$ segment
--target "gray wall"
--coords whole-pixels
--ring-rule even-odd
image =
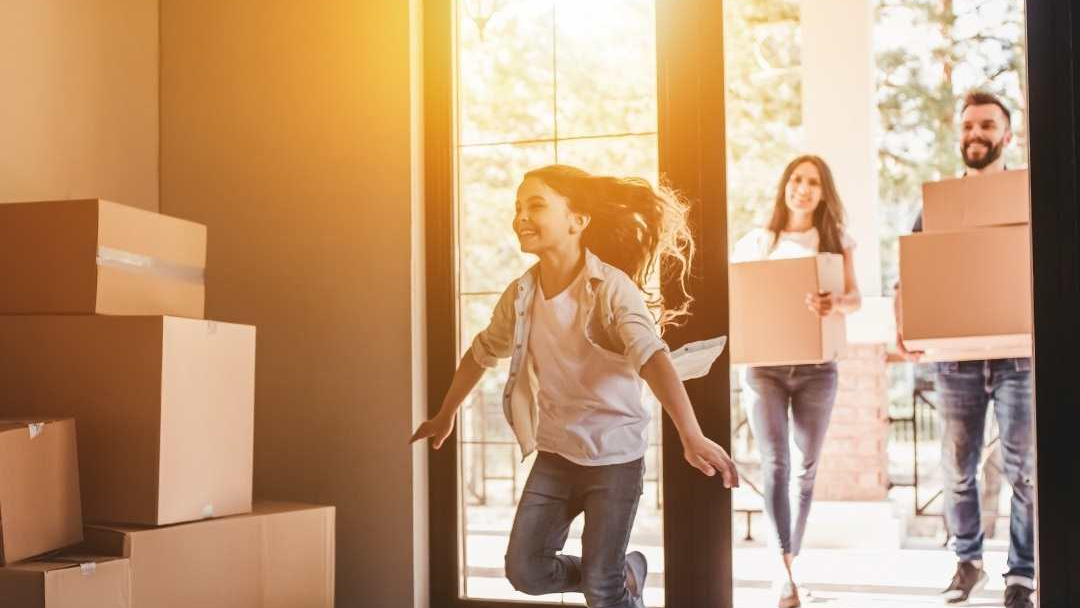
[[[338,506],[338,605],[399,608],[426,596],[426,501],[422,450],[407,446],[416,411],[422,404],[422,311],[417,309],[423,275],[419,271],[420,184],[417,52],[418,15],[408,1],[161,0],[161,211],[209,225],[207,314],[211,318],[257,325],[255,496],[327,503]]]

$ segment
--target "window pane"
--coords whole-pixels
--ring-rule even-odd
[[[554,74],[552,70],[553,56],[553,8],[551,0],[458,0],[458,42],[459,144],[491,143],[554,138]]]
[[[515,470],[524,468],[520,463],[520,453],[515,446],[468,443],[462,443],[461,448],[464,498],[466,518],[464,524],[465,589],[467,597],[532,601],[560,602],[561,598],[559,594],[537,597],[515,591],[504,575],[504,559],[509,531],[512,526],[516,503],[525,479],[515,474]],[[501,475],[490,469],[492,465],[501,468]]]
[[[534,262],[535,258],[521,254],[516,236],[512,229],[516,191],[524,173],[531,169],[554,163],[554,144],[533,144],[468,147],[459,150],[460,193],[459,205],[461,289],[464,293],[493,292],[501,293],[511,281],[519,276]]]
[[[470,394],[462,405],[460,425],[462,442],[486,441],[513,442],[514,436],[505,420],[502,408],[502,390],[505,383],[509,367],[509,361],[502,361],[496,369],[485,374],[477,386]],[[487,326],[498,297],[496,294],[488,296],[462,296],[459,300],[461,345],[459,352],[464,353],[469,347],[475,335]]]
[[[727,177],[729,248],[754,228],[764,225],[772,211],[778,180],[785,165],[800,152],[802,145],[802,101],[800,5],[797,0],[772,0],[764,1],[737,0],[724,3],[724,47]]]
[[[591,173],[624,177],[631,176],[645,178],[656,186],[658,170],[658,152],[656,135],[642,135],[563,141],[558,143],[558,162],[579,167]]]
[[[459,352],[465,352],[476,333],[486,326],[501,292],[536,260],[521,253],[512,225],[516,190],[525,171],[555,162],[577,165],[593,173],[641,177],[657,183],[655,36],[653,0],[586,2],[577,5],[561,0],[458,0],[458,182]],[[502,411],[502,393],[509,367],[506,360],[484,378],[463,404],[459,426],[462,549],[465,564],[463,585],[465,597],[585,604],[581,593],[534,597],[519,593],[506,581],[503,562],[516,507],[534,459],[523,459]],[[650,429],[645,486],[630,547],[649,556],[651,575],[645,592],[648,606],[663,606],[663,576],[659,405],[651,400],[655,428]],[[580,516],[572,528],[564,552],[579,555],[582,521]],[[566,140],[567,134],[590,138]]]
[[[654,0],[558,0],[556,4],[557,109],[559,138],[605,135],[633,132],[655,132],[657,128],[656,57],[656,28]]]

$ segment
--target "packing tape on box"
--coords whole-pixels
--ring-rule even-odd
[[[96,571],[97,564],[94,562],[89,562],[85,563],[79,563],[81,573],[85,576],[93,575]]]
[[[38,423],[29,423],[29,434],[31,439],[35,439],[37,437],[42,433],[44,429],[45,423],[42,422]]]
[[[102,246],[98,246],[97,255],[97,265],[117,268],[133,272],[138,272],[171,279],[201,284],[205,282],[205,269],[168,262],[154,257]]]

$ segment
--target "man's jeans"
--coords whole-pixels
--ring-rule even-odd
[[[591,467],[578,465],[552,453],[540,452],[535,461],[516,512],[506,557],[506,575],[516,590],[532,595],[568,592],[583,592],[590,608],[633,608],[635,604],[626,587],[625,554],[643,486],[644,460],[639,459],[623,464]],[[567,539],[572,520],[582,511],[585,517],[581,558],[559,554]]]
[[[942,451],[942,461],[945,474],[946,521],[955,541],[954,549],[959,559],[963,561],[981,560],[984,540],[976,475],[984,443],[984,433],[988,403],[992,400],[1000,435],[1000,445],[1004,462],[1004,473],[1013,490],[1010,518],[1010,545],[1007,575],[1034,578],[1034,457],[1031,359],[1021,359],[938,363],[935,387],[940,399],[939,408],[945,424]]]

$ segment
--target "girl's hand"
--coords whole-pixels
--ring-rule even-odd
[[[837,310],[839,296],[828,292],[817,294],[807,293],[805,301],[810,311],[815,313],[822,317],[827,316]]]
[[[432,438],[433,448],[437,450],[441,448],[443,444],[453,431],[454,427],[455,415],[445,416],[439,414],[429,420],[422,423],[417,429],[410,439],[410,444],[422,439],[428,438]]]
[[[739,486],[739,479],[735,463],[723,448],[703,435],[700,434],[684,441],[684,456],[688,463],[699,470],[707,476],[712,477],[719,471],[725,487],[730,488]]]

